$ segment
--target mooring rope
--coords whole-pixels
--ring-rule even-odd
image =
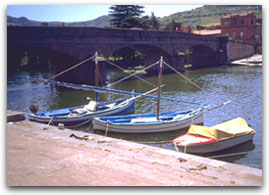
[[[61,72],[60,72],[53,76],[48,79],[50,80],[55,79],[57,77],[75,68],[83,64],[88,61],[93,59],[95,56],[94,54],[92,57],[88,58],[77,64]]]
[[[115,83],[109,84],[106,86],[104,87],[109,87],[120,82],[129,78],[133,76],[142,81],[154,87],[155,87],[157,86],[152,83],[136,75],[139,73],[135,73],[131,74],[127,72],[125,73],[129,74],[129,76],[114,82]],[[104,59],[106,62],[119,69],[123,71],[126,70],[122,68],[114,63],[111,62],[105,59]],[[144,69],[142,70],[146,70],[151,67],[159,63],[159,61],[158,61],[153,64],[148,66]]]
[[[53,118],[54,117],[51,117],[46,127],[44,128],[43,129],[43,130],[47,130],[51,122],[54,123],[52,122]]]
[[[199,86],[193,82],[188,78],[174,68],[170,65],[164,61],[164,64],[174,71],[177,74],[189,82],[197,88],[204,92],[209,93],[209,92],[211,93],[215,93],[215,91],[212,91],[207,89],[203,89]],[[212,108],[207,108],[207,110],[203,112],[205,113],[209,111],[213,110],[227,104],[231,102],[231,100],[227,101],[225,101],[225,102],[218,105]]]
[[[191,83],[192,84],[199,89],[203,91],[203,89],[193,82],[188,78],[174,68],[170,65],[164,61],[163,61],[166,66],[167,66],[180,76]]]
[[[68,128],[80,127],[88,123],[92,120],[94,119],[92,118],[89,119],[83,122],[79,123],[75,125],[72,125],[64,126]]]
[[[105,138],[107,136],[109,124],[109,120],[108,119],[107,124],[105,134]]]

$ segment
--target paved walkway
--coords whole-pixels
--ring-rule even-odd
[[[60,130],[56,127],[47,126],[27,121],[21,121],[7,124],[7,157],[6,161],[7,171],[7,184],[10,186],[258,186],[262,185],[262,170],[205,158],[195,156],[126,141],[110,138],[88,133],[64,129]]]

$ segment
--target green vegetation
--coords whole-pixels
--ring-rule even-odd
[[[261,19],[262,17],[262,6],[260,5],[204,5],[204,6],[189,11],[179,12],[163,18],[159,18],[160,23],[164,27],[173,21],[182,23],[183,27],[189,25],[196,28],[196,26],[200,24],[202,26],[209,26],[216,23],[220,23],[220,18],[226,14],[229,14],[245,12],[252,12],[256,15],[257,19]]]
[[[145,29],[159,29],[159,24],[158,20],[155,16],[154,13],[151,13],[151,17],[147,16],[140,17],[142,13],[144,13],[145,12],[141,9],[145,8],[143,6],[133,5],[115,5],[110,7],[110,11],[109,15],[111,16],[110,23],[112,26],[122,28],[130,28],[135,27]]]
[[[175,22],[175,20],[172,20],[172,22],[168,23],[165,27],[164,29],[167,30],[175,30],[177,28],[179,30],[180,30],[180,26],[183,24],[179,22]]]
[[[129,28],[129,26],[133,27],[138,21],[140,15],[145,12],[141,9],[145,8],[143,6],[135,5],[114,5],[109,8],[110,10],[110,11],[109,15],[112,17],[110,21],[111,25],[117,27]]]

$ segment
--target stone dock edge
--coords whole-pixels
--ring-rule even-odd
[[[6,184],[9,186],[262,186],[263,182],[262,169],[255,168],[202,157],[197,156],[141,144],[129,141],[107,137],[91,133],[67,129],[61,130],[54,126],[22,120],[24,113],[8,111],[8,116],[16,115],[18,120],[7,121],[6,132]]]

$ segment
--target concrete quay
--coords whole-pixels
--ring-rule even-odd
[[[145,145],[123,140],[101,136],[100,135],[67,129],[61,130],[56,127],[32,122],[23,120],[25,121],[11,122],[7,123],[6,134],[6,182],[8,186],[261,186],[263,182],[262,173],[261,169],[254,168],[196,156]]]
[[[21,121],[25,120],[25,114],[23,112],[19,112],[8,110],[7,111],[7,122]]]
[[[241,60],[234,61],[230,64],[237,65],[253,66],[262,66],[262,55],[255,55],[253,56],[252,56],[248,58],[241,59]]]

